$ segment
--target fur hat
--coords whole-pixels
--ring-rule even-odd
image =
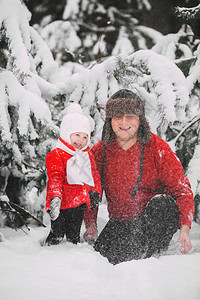
[[[141,144],[145,144],[149,142],[151,137],[150,127],[148,122],[145,116],[144,106],[140,97],[131,91],[126,89],[121,89],[110,97],[106,104],[106,119],[104,125],[102,136],[102,141],[104,145],[108,145],[111,142],[115,135],[112,129],[111,123],[111,119],[115,116],[123,115],[128,114],[135,114],[139,116],[140,122],[138,133],[138,139]]]
[[[65,141],[70,144],[71,144],[70,136],[72,133],[79,132],[83,132],[87,134],[88,136],[88,141],[87,146],[89,145],[90,141],[90,136],[92,129],[92,127],[89,119],[84,115],[83,114],[82,110],[79,104],[73,103],[68,107],[67,112],[62,121],[60,127],[60,137]]]

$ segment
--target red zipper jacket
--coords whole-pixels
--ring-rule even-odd
[[[107,201],[109,216],[110,220],[128,220],[136,216],[141,215],[150,199],[154,196],[160,194],[167,194],[173,197],[176,201],[180,214],[180,220],[179,225],[184,224],[191,226],[194,212],[194,200],[189,181],[184,175],[182,166],[176,154],[171,149],[167,143],[153,133],[150,142],[145,145],[145,148],[142,177],[134,199],[130,199],[139,175],[141,152],[141,144],[137,141],[132,147],[125,151],[113,140],[106,148],[106,161],[104,173],[104,188]],[[102,141],[93,146],[92,151],[94,154],[98,169],[101,172],[103,149]],[[95,221],[97,212],[93,212],[85,215],[85,219],[86,227],[91,221]]]
[[[66,209],[78,206],[86,202],[89,208],[90,204],[89,191],[95,191],[101,195],[101,185],[99,171],[98,173],[94,157],[91,151],[89,151],[89,147],[83,151],[87,151],[90,159],[93,179],[94,181],[94,188],[84,183],[83,185],[73,184],[68,184],[67,180],[66,171],[67,161],[73,156],[59,148],[56,148],[46,155],[46,165],[48,177],[47,187],[46,206],[46,211],[50,210],[50,202],[53,197],[57,197],[61,198],[61,205],[60,209]],[[74,147],[64,141],[60,137],[60,139],[66,146],[75,151]]]

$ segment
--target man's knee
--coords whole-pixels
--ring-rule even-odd
[[[179,211],[177,205],[175,201],[171,196],[167,195],[157,195],[151,199],[144,211],[144,216],[146,227],[146,232],[148,239],[148,250],[146,256],[147,257],[154,255],[166,250],[174,234],[177,230],[177,225],[179,221]]]
[[[144,214],[147,218],[150,218],[153,222],[169,224],[171,223],[174,224],[178,224],[179,218],[179,211],[177,205],[175,201],[172,197],[168,195],[163,194],[161,195],[157,195],[152,198],[151,199],[147,205],[145,209]]]

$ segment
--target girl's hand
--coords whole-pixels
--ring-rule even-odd
[[[57,219],[60,213],[60,211],[61,199],[59,197],[55,197],[51,199],[50,210],[50,212],[49,212],[51,220],[54,221]]]

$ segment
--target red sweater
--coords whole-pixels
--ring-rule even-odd
[[[154,196],[160,194],[167,194],[175,198],[180,212],[180,224],[186,224],[190,226],[193,218],[194,210],[194,202],[190,184],[188,180],[184,175],[182,166],[178,158],[166,142],[156,135],[152,134],[150,142],[145,145],[145,150],[144,157],[142,178],[134,199],[130,199],[139,175],[139,171],[141,154],[141,144],[137,141],[132,147],[125,151],[113,140],[106,148],[106,161],[104,173],[104,188],[108,206],[109,218],[113,220],[126,219],[130,219],[135,216],[141,215],[150,199]],[[101,173],[103,146],[101,141],[93,146],[92,151],[94,154],[98,169]],[[85,219],[86,225],[97,217],[93,213],[86,215]]]
[[[92,173],[94,181],[95,186],[93,187],[86,184],[82,185],[74,184],[70,184],[67,182],[66,169],[68,159],[73,156],[59,148],[56,148],[46,155],[46,163],[48,178],[47,186],[46,207],[47,212],[50,208],[50,202],[53,197],[57,197],[61,198],[61,209],[66,209],[78,206],[86,202],[89,208],[90,204],[89,191],[97,191],[101,196],[101,189],[100,176],[96,166],[95,160],[93,155],[91,151],[88,152],[91,164]],[[73,150],[76,150],[72,146],[66,143],[67,146]],[[89,148],[85,150],[87,152]],[[65,142],[62,140],[63,144]]]

